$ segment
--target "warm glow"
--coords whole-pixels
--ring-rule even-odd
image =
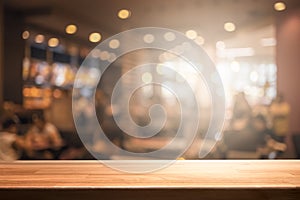
[[[274,9],[277,11],[282,11],[286,9],[286,7],[285,3],[281,2],[278,2],[274,4]]]
[[[143,39],[145,43],[152,43],[154,40],[154,36],[151,34],[146,34]]]
[[[101,40],[101,36],[100,33],[94,32],[95,33],[91,33],[89,36],[89,41],[95,43],[100,41]]]
[[[161,75],[163,75],[163,64],[158,64],[156,68],[157,73]]]
[[[240,70],[240,66],[239,62],[235,61],[232,61],[230,65],[232,71],[235,72],[239,72]]]
[[[152,76],[151,73],[147,72],[145,72],[142,76],[142,81],[147,84],[148,82],[149,84],[152,80]]]
[[[23,95],[26,97],[30,96],[30,89],[28,88],[24,88],[23,91]]]
[[[56,38],[50,38],[48,42],[48,46],[51,47],[57,47],[59,44],[59,40]]]
[[[77,30],[77,26],[73,24],[69,24],[71,25],[66,26],[65,31],[67,34],[75,34]]]
[[[30,35],[29,31],[24,31],[22,34],[22,38],[24,39],[28,39]]]
[[[194,40],[198,45],[203,45],[205,41],[203,37],[199,36]]]
[[[229,32],[231,32],[235,31],[236,28],[234,23],[230,22],[228,22],[224,24],[224,29]]]
[[[92,57],[96,58],[100,57],[101,51],[99,49],[95,49],[91,51],[91,53]]]
[[[218,49],[217,54],[218,57],[221,58],[233,58],[242,57],[251,56],[255,55],[255,50],[251,47],[246,47],[244,48],[232,48],[222,49]]]
[[[77,46],[72,46],[74,45],[68,47],[68,51],[70,54],[70,55],[74,56],[78,54],[79,50]]]
[[[111,57],[110,56],[109,52],[105,51],[101,51],[99,55],[100,59],[103,60],[107,60]]]
[[[164,34],[164,37],[166,41],[174,41],[176,38],[175,34],[171,32],[168,32]]]
[[[118,12],[118,17],[121,19],[126,19],[130,17],[131,16],[131,12],[130,11],[126,9],[123,9]]]
[[[187,37],[190,39],[196,39],[197,37],[197,32],[194,30],[188,30],[188,32],[187,30],[185,34],[186,36]]]
[[[37,36],[36,34],[35,41],[37,43],[43,43],[45,38],[44,35],[38,34]]]
[[[272,37],[270,38],[262,38],[260,41],[261,45],[264,47],[269,47],[276,46],[276,39]]]
[[[53,97],[55,98],[59,98],[63,95],[62,94],[61,90],[57,89],[56,88],[53,92]]]
[[[120,45],[120,44],[119,40],[115,39],[111,40],[109,43],[109,47],[113,49],[117,49]]]
[[[216,48],[219,49],[225,49],[226,46],[224,42],[223,41],[220,41],[216,42]]]

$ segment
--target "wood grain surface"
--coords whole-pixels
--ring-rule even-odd
[[[99,196],[116,199],[122,198],[123,199],[141,198],[146,199],[180,199],[188,197],[194,199],[204,198],[209,199],[254,199],[299,199],[300,191],[300,160],[294,160],[212,160],[190,161],[184,161],[177,161],[172,165],[166,168],[151,173],[137,174],[131,174],[118,171],[110,168],[104,164],[108,162],[135,167],[143,167],[144,163],[158,162],[160,161],[103,161],[103,163],[96,161],[18,161],[10,163],[0,163],[0,199],[12,199],[21,198],[27,195],[31,199],[41,199],[41,195],[46,199],[94,199]],[[49,193],[58,195],[46,195]]]

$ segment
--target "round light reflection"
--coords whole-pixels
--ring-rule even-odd
[[[101,34],[97,32],[93,32],[95,33],[91,33],[89,36],[89,41],[95,43],[100,41],[101,39]]]
[[[29,31],[24,31],[22,34],[22,38],[24,39],[28,39],[30,35]]]
[[[234,23],[230,22],[228,22],[224,24],[224,28],[227,32],[231,32],[235,31],[236,27]]]
[[[111,40],[109,43],[109,47],[113,49],[117,49],[120,45],[120,44],[119,40],[115,39]]]
[[[71,25],[66,26],[65,31],[67,34],[75,34],[77,30],[77,26],[73,24],[69,24]]]
[[[224,42],[223,41],[220,41],[216,42],[216,48],[219,49],[225,49],[226,46]]]
[[[59,41],[58,38],[50,38],[48,42],[48,46],[51,47],[55,47],[59,45]]]
[[[43,43],[45,38],[44,35],[40,34],[38,34],[37,36],[36,34],[35,41],[37,43]]]
[[[145,43],[148,43],[149,44],[153,42],[154,40],[154,36],[151,34],[146,34],[143,39]]]
[[[286,9],[286,6],[284,2],[276,2],[274,5],[274,9],[277,11],[282,11]]]
[[[164,39],[167,41],[174,41],[176,38],[175,34],[171,32],[168,32],[164,34]]]
[[[151,73],[147,72],[145,72],[142,76],[142,81],[147,84],[148,82],[149,84],[152,80],[152,76]]]
[[[194,30],[190,30],[186,31],[185,35],[190,39],[196,39],[197,35],[197,32]]]
[[[203,37],[199,36],[195,38],[197,39],[193,40],[199,45],[203,45],[205,41],[205,39]]]
[[[131,16],[131,12],[130,11],[126,9],[123,9],[118,12],[118,17],[121,19],[126,19],[130,17]]]

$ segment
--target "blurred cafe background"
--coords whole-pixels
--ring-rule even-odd
[[[300,0],[153,0],[149,1],[133,0],[96,0],[74,1],[44,0],[0,0],[0,160],[31,159],[94,159],[90,151],[97,153],[104,159],[118,159],[118,152],[106,153],[108,149],[92,130],[86,130],[93,142],[89,150],[82,144],[75,127],[72,112],[72,91],[76,73],[86,57],[95,47],[107,38],[126,30],[143,27],[161,27],[177,30],[203,48],[215,65],[223,82],[226,100],[226,116],[222,132],[214,138],[217,142],[204,159],[289,159],[300,158],[300,94],[299,90],[300,58]],[[182,60],[176,58],[166,62],[161,51],[147,49],[129,53],[115,60],[105,72],[93,69],[87,70],[84,84],[89,84],[91,76],[104,73],[101,80],[94,99],[99,123],[112,143],[125,150],[133,152],[150,152],[162,148],[175,136],[180,122],[180,110],[176,97],[166,89],[151,84],[136,92],[130,102],[130,112],[134,121],[142,127],[149,123],[149,107],[155,103],[162,104],[168,114],[165,125],[156,136],[147,139],[127,136],[117,125],[112,115],[111,95],[115,85],[122,75],[133,67],[142,63],[154,61],[159,64],[148,72],[141,71],[121,82],[124,88],[129,87],[138,80],[148,83],[154,80],[162,79],[184,97],[186,93],[182,87],[182,77],[164,71],[161,65],[167,65],[181,72],[191,83],[194,93],[201,96],[199,126],[197,136],[190,147],[179,159],[199,159],[198,152],[209,125],[212,112],[211,102],[204,82],[195,78],[195,72],[190,70]],[[88,123],[91,109],[88,102],[82,99],[76,108],[82,115],[82,120]],[[114,58],[106,51],[93,51],[95,59],[108,60]],[[109,46],[114,49],[122,45],[117,39]],[[190,100],[187,96],[182,103],[189,104]]]

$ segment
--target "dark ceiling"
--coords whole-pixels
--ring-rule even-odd
[[[135,0],[95,0],[73,1],[49,0],[5,0],[6,7],[22,13],[25,17],[25,21],[28,26],[36,27],[50,32],[64,34],[64,29],[67,24],[74,23],[80,28],[75,36],[83,40],[87,40],[89,34],[93,31],[98,31],[106,38],[112,35],[131,28],[139,27],[152,26],[170,28],[184,32],[190,29],[194,29],[208,41],[213,42],[231,37],[240,30],[252,30],[270,24],[274,22],[274,16],[278,13],[273,9],[273,5],[276,0],[153,0],[149,1]],[[131,10],[132,14],[129,19],[122,20],[117,17],[117,11],[123,8]],[[234,22],[237,27],[237,31],[230,33],[226,32],[223,28],[223,24],[228,21]],[[288,10],[299,6],[299,0],[285,0]]]

